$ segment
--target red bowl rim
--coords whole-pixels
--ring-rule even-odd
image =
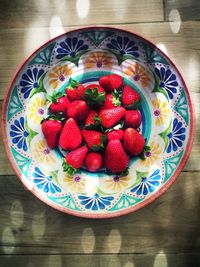
[[[164,193],[174,183],[181,171],[184,167],[187,161],[191,151],[194,139],[195,127],[195,117],[193,103],[187,86],[184,80],[182,75],[176,66],[168,56],[163,52],[151,41],[137,33],[132,31],[127,30],[114,26],[98,25],[96,26],[87,26],[75,28],[69,30],[62,34],[50,39],[45,43],[38,48],[29,56],[28,56],[18,68],[13,76],[13,77],[7,88],[4,99],[3,103],[2,112],[2,121],[1,126],[3,141],[7,156],[15,173],[26,188],[32,192],[35,196],[46,204],[62,212],[79,217],[98,219],[111,218],[121,216],[136,211],[149,204]],[[147,199],[137,205],[133,207],[130,207],[124,210],[120,211],[102,214],[100,213],[91,213],[79,212],[73,211],[57,205],[48,199],[44,197],[34,190],[29,188],[23,180],[22,177],[22,173],[19,171],[11,154],[8,144],[6,129],[6,117],[7,107],[10,95],[12,89],[16,79],[24,65],[40,50],[51,42],[69,33],[76,32],[82,30],[93,30],[96,29],[102,29],[117,30],[131,34],[146,42],[154,48],[167,59],[171,66],[175,69],[182,81],[188,101],[189,105],[190,119],[190,126],[189,139],[185,151],[184,155],[179,165],[179,166],[169,180],[165,183],[163,187],[159,189],[156,193]]]

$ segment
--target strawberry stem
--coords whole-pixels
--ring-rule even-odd
[[[80,83],[79,82],[75,80],[70,77],[69,81],[69,85],[66,87],[70,90],[72,90],[77,87]]]
[[[63,166],[63,170],[65,173],[66,171],[69,176],[73,176],[77,170],[77,169],[72,166],[68,164],[67,163],[65,160],[66,159],[63,159],[62,168]]]
[[[98,92],[98,88],[94,88],[92,89],[87,89],[84,93],[83,99],[86,100],[87,104],[90,106],[98,105],[102,105],[105,100],[106,96],[105,98],[105,93],[103,92],[100,93]]]

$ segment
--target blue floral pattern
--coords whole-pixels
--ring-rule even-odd
[[[143,195],[145,196],[152,192],[156,190],[156,188],[160,185],[161,181],[160,169],[156,169],[149,177],[142,177],[140,183],[136,185],[136,186],[131,189],[131,192],[137,193],[135,194],[139,196],[141,195]]]
[[[183,126],[182,122],[178,121],[178,120],[176,117],[173,122],[173,127],[171,132],[167,134],[168,140],[167,153],[170,153],[173,149],[173,151],[177,151],[178,148],[183,146],[183,141],[184,141],[186,137],[185,132],[185,128]]]
[[[24,118],[22,117],[20,117],[19,120],[15,120],[13,124],[11,124],[10,129],[10,137],[12,138],[12,142],[17,145],[17,147],[20,149],[24,149],[22,150],[27,151],[27,144],[26,139],[28,135],[28,133],[25,129],[24,122]]]
[[[21,92],[24,96],[24,97],[26,100],[29,96],[32,89],[40,87],[39,86],[39,80],[42,75],[43,75],[44,71],[43,69],[39,69],[35,67],[36,68],[31,69],[27,69],[26,73],[23,74],[21,78],[20,84],[21,88]]]
[[[101,209],[101,210],[106,208],[105,207],[110,205],[112,200],[115,198],[111,196],[104,197],[100,197],[97,193],[93,195],[95,196],[90,197],[86,196],[81,196],[77,197],[81,200],[80,204],[84,206],[85,206],[86,209],[90,209],[94,211]]]
[[[123,37],[119,36],[115,39],[111,39],[111,42],[107,44],[107,46],[109,49],[114,50],[120,54],[122,56],[126,54],[126,55],[130,55],[136,58],[140,57],[139,56],[138,49],[138,47],[134,41],[129,39],[129,37]]]
[[[155,72],[158,77],[159,77],[160,83],[159,85],[161,88],[166,90],[168,95],[170,99],[173,99],[173,95],[177,92],[178,83],[176,79],[176,75],[169,69],[165,69],[164,67],[159,68],[161,69],[155,68]]]
[[[38,167],[35,167],[33,174],[34,179],[33,180],[37,187],[42,190],[46,193],[49,193],[54,194],[61,191],[60,187],[57,186],[52,180],[52,176],[47,176],[44,174],[42,172]]]
[[[76,37],[70,38],[69,37],[64,40],[66,41],[60,42],[58,49],[57,47],[57,53],[56,57],[57,59],[61,59],[66,56],[69,56],[73,58],[77,55],[76,54],[84,50],[86,50],[88,49],[88,45],[84,44],[84,41]]]

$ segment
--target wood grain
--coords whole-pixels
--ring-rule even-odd
[[[177,66],[182,72],[190,91],[195,92],[200,92],[199,82],[200,84],[200,49],[199,45],[200,41],[200,22],[183,22],[181,25],[180,30],[177,34],[173,33],[169,23],[147,23],[129,24],[123,25],[119,24],[118,27],[128,30],[137,32],[147,38],[149,38],[157,45],[164,49],[170,57],[177,65]],[[3,99],[7,87],[15,71],[25,57],[29,56],[34,50],[45,42],[50,38],[65,31],[73,28],[65,27],[66,23],[63,27],[32,27],[24,29],[23,28],[7,29],[0,29],[0,99]]]
[[[170,20],[177,20],[178,13],[179,15],[181,20],[184,21],[190,20],[192,21],[196,20],[200,20],[200,2],[197,0],[175,0],[177,1],[171,0],[164,0],[164,5],[165,19],[169,21]]]
[[[76,0],[78,1],[70,0],[67,1],[63,0],[59,1],[37,0],[33,1],[29,0],[25,1],[21,0],[10,1],[0,0],[0,28],[14,28],[18,27],[22,28],[37,27],[49,27],[49,25],[59,26],[64,21],[66,26],[75,25],[98,24],[123,23],[164,21],[163,8],[163,0],[151,0],[147,1],[143,0],[137,0],[133,1],[129,0],[115,0],[109,1],[103,0],[95,0],[91,1],[87,0]]]
[[[117,253],[150,253],[157,254],[161,252],[165,254],[172,253],[199,253],[200,249],[200,230],[199,226],[200,214],[200,193],[199,172],[190,172],[188,173],[182,173],[178,179],[166,193],[151,204],[137,212],[129,214],[125,216],[117,218],[102,220],[96,220],[82,219],[58,212],[41,202],[22,186],[16,176],[0,176],[0,197],[1,201],[0,210],[1,217],[0,232],[0,237],[1,243],[0,250],[0,254],[61,254],[98,253],[102,254]]]
[[[35,266],[50,267],[60,267],[64,266],[77,267],[86,267],[90,266],[107,267],[138,267],[142,266],[155,267],[189,267],[193,266],[198,267],[200,264],[200,254],[191,253],[183,254],[166,254],[160,253],[158,254],[127,254],[123,255],[119,254],[115,255],[55,255],[35,255],[37,256],[29,255],[22,255],[0,256],[0,267],[30,266],[31,267]]]

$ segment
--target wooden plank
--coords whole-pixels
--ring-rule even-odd
[[[168,21],[177,21],[177,18],[180,16],[181,21],[187,21],[192,20],[192,21],[196,20],[200,20],[200,2],[197,0],[175,0],[177,1],[171,0],[164,0],[164,7],[165,19]]]
[[[153,42],[165,50],[172,60],[176,63],[178,68],[181,70],[190,90],[194,92],[200,92],[199,84],[200,82],[200,73],[198,70],[200,67],[199,45],[200,41],[200,22],[182,22],[179,33],[175,34],[171,30],[169,23],[144,23],[124,25],[117,25],[121,28],[137,32],[144,35],[144,37],[150,38]],[[31,54],[37,47],[45,42],[50,38],[56,35],[72,28],[59,26],[61,27],[53,27],[39,28],[35,27],[23,29],[24,28],[8,29],[1,29],[0,34],[0,99],[3,99],[7,87],[17,67],[20,65],[24,58]],[[33,37],[37,35],[37,38]]]
[[[200,103],[200,94],[198,93],[193,93],[192,95],[192,99],[193,99],[196,116],[196,120],[197,124],[196,127],[196,132],[193,147],[188,161],[183,171],[200,171],[200,166],[198,160],[200,157],[200,109],[199,107]],[[14,173],[10,164],[7,158],[2,141],[2,138],[0,138],[0,175],[10,175],[14,174]],[[0,101],[0,111],[2,107],[2,101]],[[0,135],[1,137],[1,132]]]
[[[199,228],[199,218],[200,210],[199,199],[200,185],[199,181],[200,177],[200,172],[190,172],[186,173],[182,173],[178,179],[170,189],[162,196],[146,207],[136,212],[117,218],[102,220],[96,220],[82,219],[58,212],[41,202],[28,191],[24,189],[16,176],[0,176],[0,197],[1,201],[0,210],[1,217],[0,232],[1,239],[0,254],[66,254],[103,253],[107,254],[114,253],[148,253],[159,254],[161,251],[167,255],[169,253],[199,253],[200,249]]]
[[[119,254],[115,255],[39,255],[35,256],[31,255],[22,255],[0,256],[0,267],[5,267],[26,266],[31,267],[35,266],[52,267],[60,267],[64,266],[77,267],[86,267],[90,266],[107,267],[135,267],[139,266],[170,267],[185,267],[194,266],[198,267],[200,263],[200,254],[191,253],[189,254],[168,254],[160,253],[158,254],[133,254],[123,255]]]
[[[124,0],[105,1],[95,0],[91,1],[87,0],[77,1],[70,0],[66,1],[54,1],[42,0],[30,1],[32,0],[24,1],[12,1],[0,0],[0,7],[1,11],[0,18],[0,28],[15,28],[17,27],[24,28],[32,26],[37,27],[49,27],[49,25],[59,26],[61,24],[68,26],[72,25],[101,24],[119,23],[147,22],[162,21],[164,20],[163,9],[163,4],[162,0],[151,0],[147,1],[143,0],[130,1],[132,0],[122,1]]]

